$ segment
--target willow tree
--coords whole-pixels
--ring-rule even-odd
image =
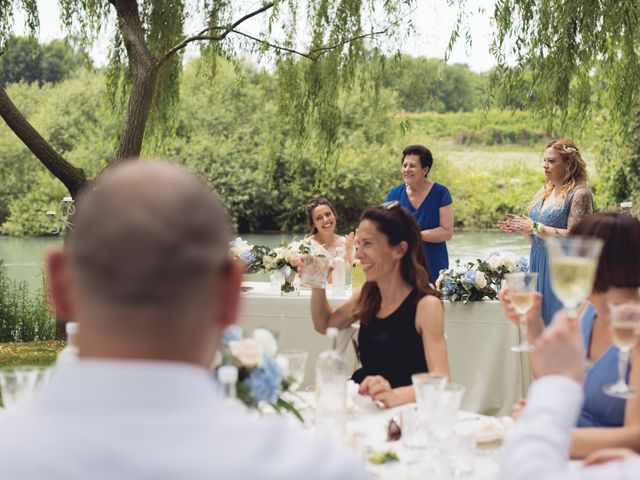
[[[596,113],[606,115],[605,122],[614,126],[615,135],[625,146],[625,153],[616,158],[605,156],[602,160],[606,177],[604,181],[611,199],[621,201],[639,194],[640,183],[640,3],[636,0],[496,0],[493,18],[495,25],[492,49],[497,61],[493,84],[506,100],[514,93],[521,94],[522,86],[527,86],[530,106],[535,107],[558,126],[565,127],[568,120],[575,124],[584,124]]]
[[[62,23],[68,32],[88,46],[104,31],[115,31],[109,61],[108,88],[115,106],[122,105],[122,125],[111,164],[139,157],[146,136],[160,139],[170,131],[172,110],[178,100],[182,56],[187,45],[198,44],[215,74],[215,58],[230,58],[248,53],[269,57],[280,73],[280,111],[288,120],[292,135],[301,138],[307,134],[307,127],[312,121],[324,146],[328,146],[335,140],[340,119],[337,99],[340,91],[355,84],[358,62],[365,61],[375,42],[398,34],[400,24],[407,25],[406,14],[416,0],[274,0],[258,2],[247,0],[59,0]],[[71,164],[38,133],[12,102],[4,88],[0,84],[0,115],[9,127],[52,174],[61,181],[74,196],[88,182],[84,171]],[[31,34],[37,34],[40,21],[37,3],[33,0],[0,0],[0,50],[13,29],[18,13],[24,17]],[[202,23],[193,32],[186,26],[198,21]]]

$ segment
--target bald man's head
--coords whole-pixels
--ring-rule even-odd
[[[119,309],[176,310],[204,295],[217,274],[228,263],[228,246],[231,236],[231,229],[222,201],[200,180],[180,167],[167,163],[155,162],[130,162],[109,170],[88,187],[78,199],[72,230],[68,233],[66,247],[72,276],[79,282],[79,292],[104,306],[113,306]]]

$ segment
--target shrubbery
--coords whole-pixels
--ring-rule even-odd
[[[56,322],[49,308],[44,289],[37,292],[30,292],[26,282],[15,282],[8,277],[5,265],[0,259],[0,342],[22,342],[54,339],[56,329]]]
[[[538,164],[512,159],[541,154],[548,135],[534,115],[523,111],[396,114],[400,110],[398,94],[383,88],[377,98],[357,86],[351,94],[340,100],[344,125],[332,156],[323,159],[311,140],[303,145],[277,120],[276,77],[247,65],[222,62],[214,79],[198,73],[199,63],[195,61],[185,68],[180,101],[174,116],[175,134],[160,145],[148,141],[142,154],[146,157],[162,156],[172,158],[198,173],[220,193],[241,233],[271,230],[300,232],[306,228],[304,206],[313,196],[326,196],[338,207],[341,231],[353,227],[364,208],[381,202],[387,190],[400,183],[400,151],[409,143],[424,143],[433,148],[437,160],[430,178],[447,186],[453,195],[457,227],[490,229],[508,211],[523,211],[544,180]],[[55,85],[11,84],[9,93],[28,118],[58,150],[92,176],[102,169],[113,153],[119,129],[118,119],[106,97],[102,73],[85,73]],[[30,154],[10,130],[0,123],[0,233],[14,235],[46,235],[44,211],[57,209],[66,192],[63,186]]]

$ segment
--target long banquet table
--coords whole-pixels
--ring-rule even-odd
[[[508,414],[514,402],[525,395],[530,381],[529,369],[525,355],[511,352],[509,347],[520,342],[519,330],[507,320],[497,301],[472,302],[466,304],[445,302],[445,329],[452,380],[465,385],[466,391],[462,406],[463,410],[490,415],[501,415]],[[329,346],[325,336],[314,331],[310,314],[310,290],[302,290],[298,296],[285,296],[272,292],[267,282],[244,282],[245,286],[251,289],[243,295],[240,319],[240,324],[247,332],[259,327],[265,327],[277,333],[280,349],[300,348],[309,352],[303,388],[314,385],[314,367],[318,354]],[[355,337],[357,329],[341,332],[341,347],[349,365],[355,369],[357,362],[350,340],[351,334]],[[328,297],[329,303],[335,307],[344,302],[346,297]]]
[[[411,409],[413,405],[405,405],[388,409],[376,407],[373,403],[353,403],[353,396],[345,429],[345,437],[338,443],[343,446],[347,445],[353,449],[357,455],[362,456],[366,468],[373,477],[383,480],[408,480],[430,478],[453,478],[455,466],[445,452],[453,447],[447,447],[447,441],[431,439],[427,448],[408,448],[403,439],[391,441],[387,438],[387,426],[390,419],[399,420],[405,407]],[[512,419],[504,417],[500,419],[459,411],[458,416],[457,427],[470,432],[474,432],[478,443],[474,452],[468,452],[468,460],[471,456],[472,471],[460,476],[468,480],[497,480],[499,476],[499,462],[502,446],[502,441],[512,426]],[[314,397],[311,392],[300,392],[293,401],[305,419],[305,428],[314,429],[313,411]],[[378,466],[370,462],[370,456],[383,452],[393,452],[399,460]],[[299,423],[292,421],[292,425],[299,427]]]

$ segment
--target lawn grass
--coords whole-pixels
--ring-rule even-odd
[[[0,367],[27,366],[47,366],[54,363],[57,355],[65,346],[65,342],[58,340],[52,340],[48,341],[44,341],[17,343],[0,343]]]

